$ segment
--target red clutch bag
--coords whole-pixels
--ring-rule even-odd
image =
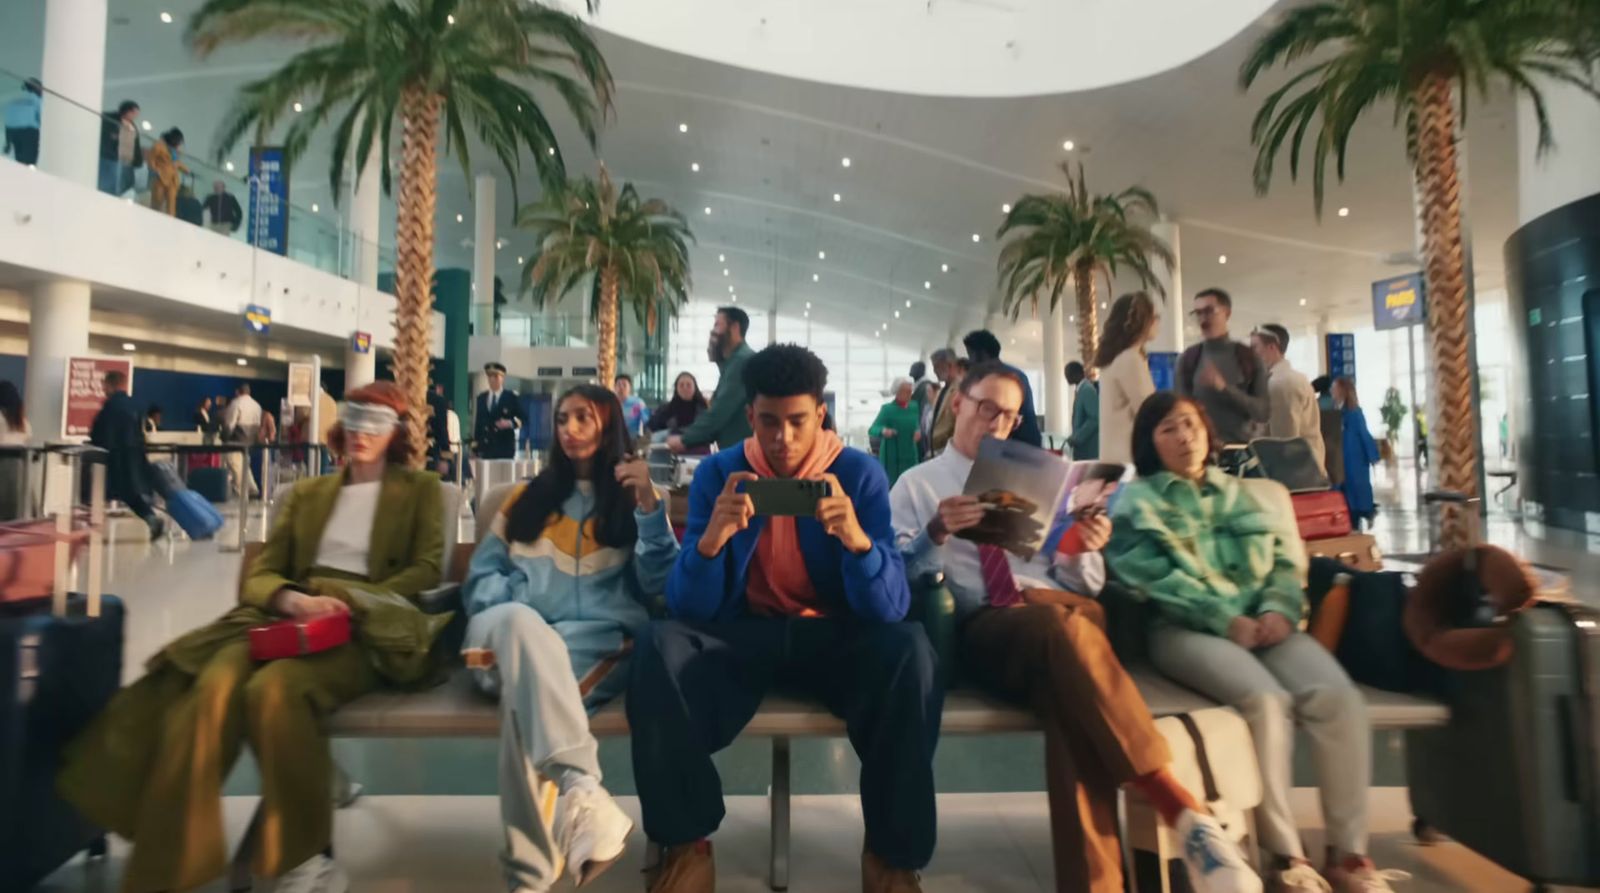
[[[255,661],[266,661],[321,652],[349,642],[351,636],[350,617],[348,613],[335,613],[302,621],[291,619],[249,629],[250,655]]]

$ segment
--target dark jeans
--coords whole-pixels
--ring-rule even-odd
[[[39,152],[40,132],[39,128],[6,128],[5,133],[6,142],[11,148],[15,159],[19,164],[31,165],[37,162]]]
[[[936,819],[932,762],[940,727],[943,693],[936,681],[936,655],[919,623],[871,624],[833,619],[748,617],[724,622],[657,621],[636,641],[626,706],[632,734],[633,765],[648,838],[668,847],[709,837],[725,815],[720,781],[710,755],[730,745],[755,713],[771,686],[815,697],[846,723],[849,738],[861,761],[860,788],[868,848],[890,866],[917,870],[929,862],[935,845]]]

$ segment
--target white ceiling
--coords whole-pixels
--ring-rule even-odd
[[[1236,85],[1238,64],[1260,27],[1254,24],[1212,52],[1166,73],[1111,87],[1067,94],[1008,98],[958,98],[890,93],[801,80],[734,67],[603,33],[600,41],[618,81],[616,119],[603,133],[600,154],[614,172],[687,213],[699,241],[693,257],[697,297],[724,301],[731,284],[742,303],[794,314],[811,300],[814,320],[864,330],[890,320],[887,338],[924,350],[984,321],[994,293],[995,231],[1003,204],[1025,192],[1057,188],[1062,160],[1084,161],[1091,187],[1104,192],[1137,183],[1152,189],[1182,229],[1183,282],[1189,292],[1215,284],[1234,294],[1238,329],[1271,319],[1302,327],[1324,312],[1336,320],[1365,318],[1371,281],[1407,270],[1384,259],[1412,248],[1411,196],[1401,141],[1384,111],[1370,117],[1350,144],[1349,182],[1330,190],[1326,219],[1314,219],[1309,187],[1282,179],[1264,199],[1253,194],[1248,126],[1262,95],[1242,96]],[[196,63],[181,45],[181,25],[198,0],[119,0],[114,6],[107,55],[107,104],[135,97],[157,127],[183,126],[194,149],[209,149],[211,131],[237,85],[270,69],[290,48],[257,45]],[[1502,98],[1473,106],[1470,122],[1471,216],[1480,289],[1499,285],[1501,246],[1515,224],[1515,106]],[[438,266],[470,267],[473,212],[459,166],[441,162]],[[31,76],[38,69],[43,0],[28,0],[0,7],[0,67]],[[318,147],[294,170],[293,201],[331,218],[323,147]],[[516,256],[532,247],[528,238],[511,232],[509,182],[501,178],[499,275],[516,282]],[[568,122],[556,115],[570,171],[589,172],[595,161]],[[1056,42],[1065,58],[1085,44],[1105,44],[1134,56],[1143,51],[1149,28],[1124,42],[1113,36]],[[1019,325],[1017,350],[1038,356],[1038,326]],[[957,0],[933,0],[931,11],[942,15]],[[522,199],[532,198],[534,177],[524,173]]]

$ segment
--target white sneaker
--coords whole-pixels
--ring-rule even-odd
[[[554,829],[555,841],[564,854],[568,868],[577,886],[583,886],[608,869],[622,854],[633,823],[603,788],[596,784],[574,786],[559,796]]]
[[[349,878],[333,859],[321,854],[317,854],[295,868],[280,876],[270,889],[275,893],[347,893],[350,887]]]
[[[1193,889],[1198,893],[1263,893],[1262,881],[1247,863],[1235,842],[1228,838],[1219,821],[1213,816],[1185,809],[1174,827],[1183,842],[1183,860]]]
[[[1277,873],[1271,884],[1271,893],[1332,893],[1332,885],[1306,860],[1296,860],[1288,867]]]

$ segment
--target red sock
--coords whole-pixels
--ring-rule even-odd
[[[1167,826],[1175,826],[1182,813],[1188,809],[1204,814],[1207,810],[1182,784],[1172,773],[1170,767],[1164,767],[1134,780],[1130,786],[1151,803]]]

